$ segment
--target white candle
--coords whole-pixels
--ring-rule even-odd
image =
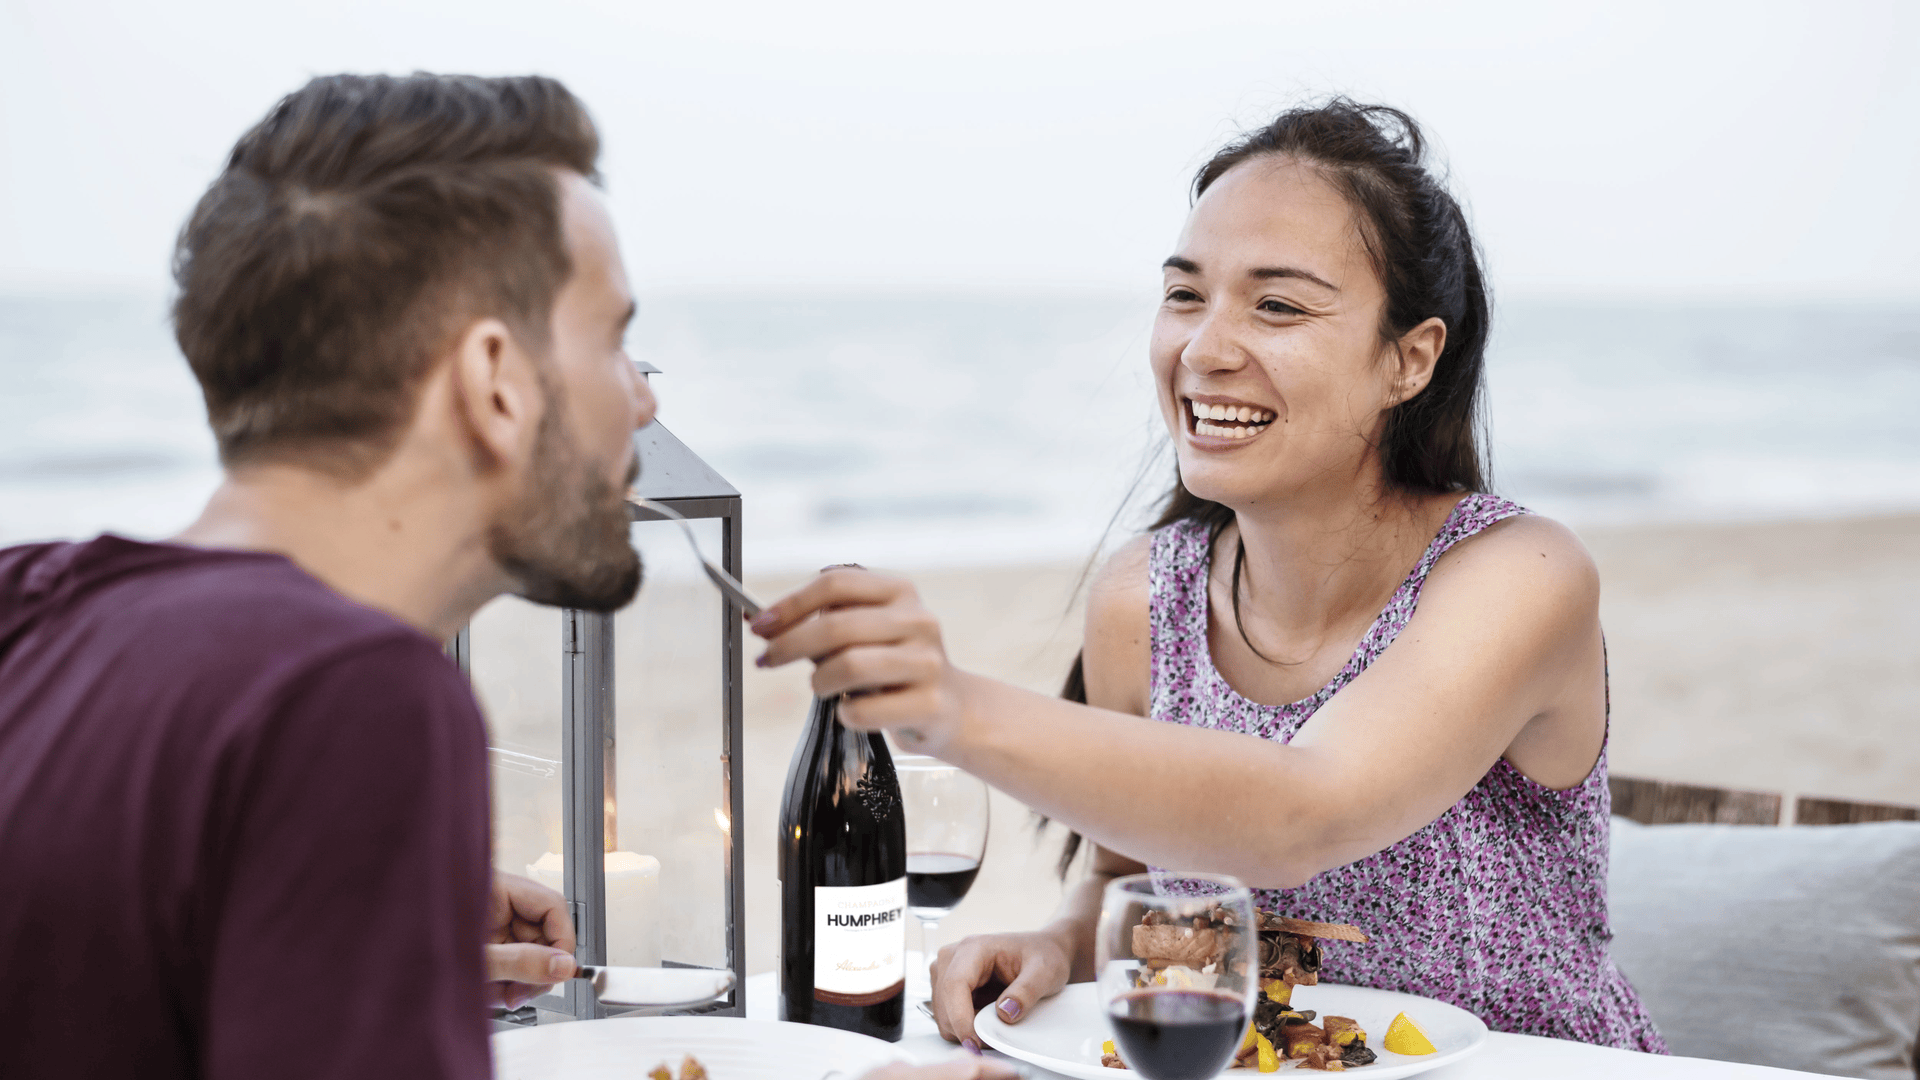
[[[615,965],[657,967],[661,964],[661,944],[658,903],[659,859],[627,851],[606,852],[604,860],[607,894],[605,917],[608,949],[607,963]],[[562,891],[564,860],[559,853],[548,852],[526,869],[531,878],[558,891]]]

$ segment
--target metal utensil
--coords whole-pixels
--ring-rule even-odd
[[[702,1004],[733,989],[734,979],[732,971],[697,968],[666,968],[607,966],[581,966],[575,977],[590,982],[600,1002],[619,1005],[672,1007]]]
[[[759,615],[764,608],[736,579],[705,556],[686,518],[670,507],[629,492],[626,500],[633,505],[677,522],[709,579],[750,618]]]

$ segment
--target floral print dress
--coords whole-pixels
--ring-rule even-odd
[[[1372,936],[1369,944],[1330,943],[1321,975],[1331,981],[1413,993],[1451,1003],[1476,1014],[1493,1029],[1664,1054],[1666,1047],[1630,984],[1610,960],[1606,889],[1610,804],[1605,747],[1586,780],[1569,790],[1554,791],[1530,780],[1503,758],[1457,803],[1416,833],[1380,852],[1321,874],[1297,889],[1255,891],[1256,906],[1291,917],[1357,925]],[[1340,672],[1314,695],[1283,707],[1257,704],[1236,693],[1214,666],[1208,642],[1209,539],[1204,524],[1184,520],[1156,531],[1150,557],[1151,719],[1289,742],[1320,708],[1388,648],[1413,615],[1429,570],[1450,547],[1525,509],[1491,495],[1473,494],[1461,500]]]

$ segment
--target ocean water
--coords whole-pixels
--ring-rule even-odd
[[[1171,473],[1144,358],[1152,299],[1120,296],[825,296],[777,301],[711,294],[644,296],[630,351],[663,369],[654,379],[663,422],[743,491],[748,566],[767,571],[849,560],[906,568],[1080,558],[1133,527]],[[1489,363],[1490,424],[1497,491],[1580,526],[1648,521],[1795,518],[1920,510],[1920,307],[1643,306],[1514,302],[1501,307]],[[169,336],[161,298],[0,299],[0,543],[114,530],[134,536],[164,536],[187,523],[219,478],[197,391]]]

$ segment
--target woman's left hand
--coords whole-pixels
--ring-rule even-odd
[[[858,568],[842,567],[824,570],[819,577],[765,609],[750,625],[769,645],[757,665],[773,668],[806,658],[817,662],[811,686],[818,697],[845,695],[839,710],[842,722],[857,730],[890,730],[904,747],[933,753],[950,740],[964,719],[963,698],[967,677],[948,663],[938,623],[906,580]]]

